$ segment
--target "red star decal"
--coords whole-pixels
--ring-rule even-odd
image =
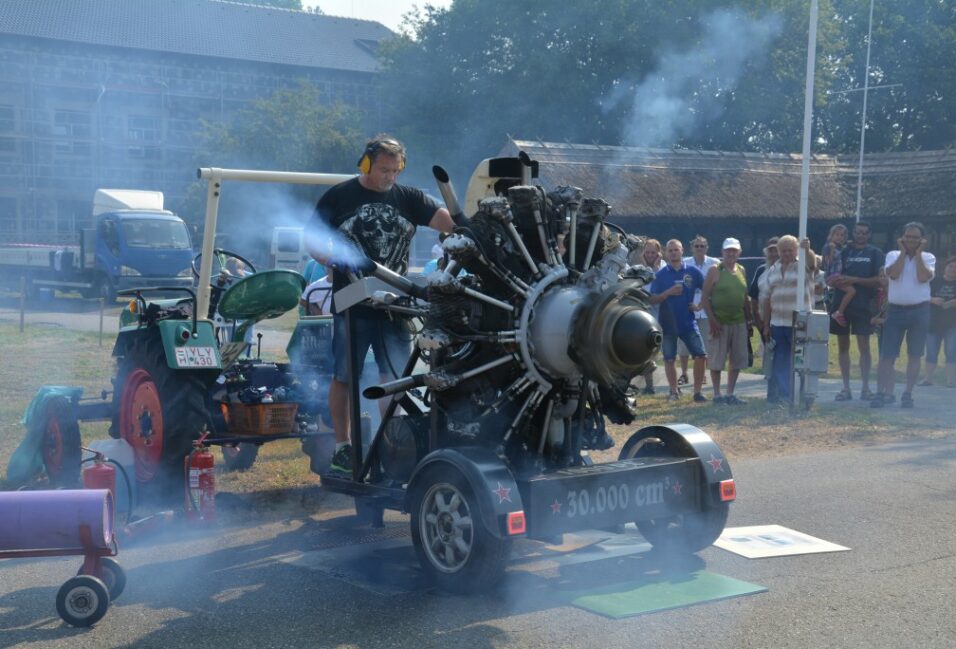
[[[550,506],[552,510],[552,514],[559,514],[561,510],[562,505],[556,498],[555,500]]]
[[[723,471],[722,463],[724,459],[718,458],[711,454],[710,458],[707,462],[711,467],[715,474]]]
[[[500,504],[506,501],[513,502],[510,497],[510,493],[511,489],[503,486],[498,481],[497,485],[497,489],[491,491],[498,496]]]
[[[672,489],[675,495],[682,495],[682,485],[679,481],[675,481],[675,482],[672,487]]]

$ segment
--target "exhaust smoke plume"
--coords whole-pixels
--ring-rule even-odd
[[[605,110],[630,104],[630,119],[622,131],[623,144],[635,146],[670,146],[721,114],[727,94],[733,92],[749,62],[766,50],[782,29],[782,19],[774,13],[758,20],[736,10],[718,10],[701,18],[702,30],[698,45],[691,50],[680,52],[671,50],[662,53],[657,68],[636,86],[623,79],[604,103]]]

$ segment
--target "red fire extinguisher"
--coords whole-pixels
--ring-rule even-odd
[[[88,451],[94,453],[92,464],[84,468],[82,475],[83,486],[87,489],[108,489],[112,495],[115,507],[116,499],[116,469],[108,462],[103,454],[95,451]]]
[[[214,456],[203,443],[204,435],[194,443],[194,448],[185,460],[185,509],[187,519],[199,522],[210,523],[215,520],[215,491]]]

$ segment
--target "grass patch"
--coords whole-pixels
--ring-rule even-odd
[[[638,420],[627,426],[609,427],[618,444],[615,448],[593,455],[598,462],[614,459],[629,434],[646,425],[685,422],[706,430],[731,457],[762,457],[943,435],[951,427],[939,417],[900,417],[897,409],[873,410],[847,407],[833,402],[819,402],[812,411],[795,418],[785,409],[771,407],[762,399],[752,399],[747,405],[736,407],[695,404],[689,401],[667,402],[662,394],[651,397],[640,396]],[[10,456],[25,434],[19,418],[38,389],[46,384],[83,386],[86,397],[97,397],[102,389],[110,390],[113,371],[112,336],[106,337],[101,347],[96,333],[74,331],[55,325],[32,324],[21,334],[15,324],[0,323],[0,337],[4,342],[4,362],[0,364],[0,391],[5,397],[0,403],[0,471],[4,472]],[[256,498],[267,502],[280,499],[283,492],[317,486],[320,479],[311,473],[298,440],[285,440],[264,444],[251,471],[225,474],[219,454],[216,450],[219,488],[227,492],[256,494]],[[107,422],[81,424],[84,442],[108,437]],[[294,314],[268,322],[291,327],[296,319]],[[835,367],[835,347],[830,348]]]

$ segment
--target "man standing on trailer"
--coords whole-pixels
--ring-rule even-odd
[[[351,282],[348,259],[343,255],[331,253],[329,229],[352,243],[362,254],[400,274],[407,272],[411,239],[418,226],[426,225],[441,232],[450,233],[455,227],[448,211],[418,189],[398,184],[397,179],[406,164],[405,146],[391,136],[380,134],[369,140],[357,165],[361,175],[330,188],[319,200],[307,235],[307,245],[312,256],[331,269],[333,294]],[[386,312],[359,305],[351,309],[354,331],[352,350],[354,367],[360,367],[371,346],[383,382],[398,378],[393,374],[403,368],[410,354],[412,338],[403,319],[392,319]],[[336,448],[331,465],[332,471],[351,472],[352,454],[349,435],[350,425],[350,394],[347,371],[346,324],[344,314],[334,313],[333,338],[334,374],[329,393],[330,411],[336,439]]]

